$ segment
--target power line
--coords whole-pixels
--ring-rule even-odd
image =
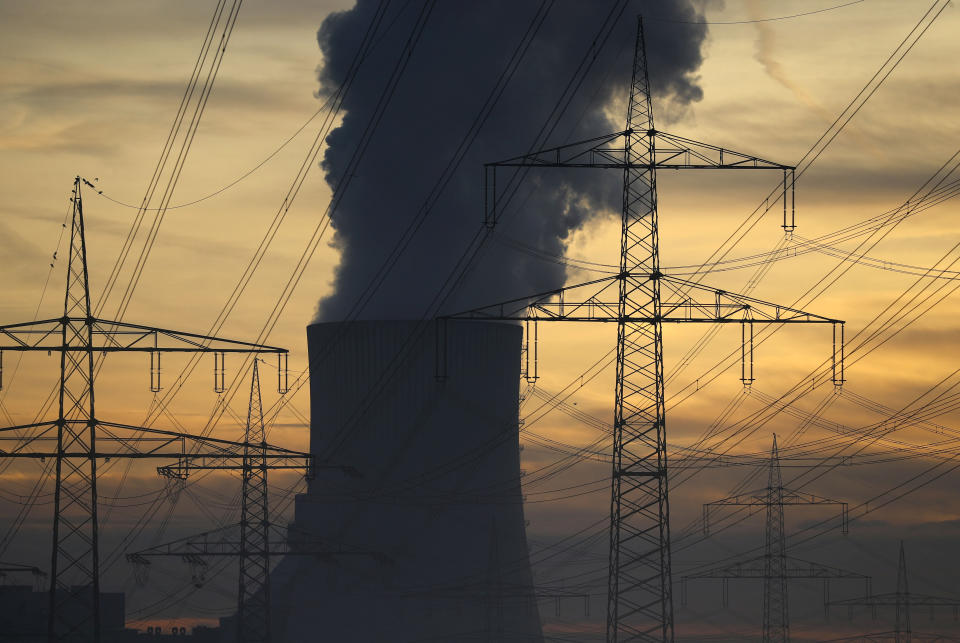
[[[781,16],[757,19],[733,21],[693,21],[671,20],[652,18],[651,21],[679,24],[716,25],[734,25],[760,23],[793,19],[837,10],[843,8],[864,2],[864,0],[854,0],[850,2],[821,9],[794,14]]]
[[[308,119],[278,146],[259,162],[233,180],[213,191],[202,196],[180,204],[170,205],[165,208],[147,208],[113,198],[102,190],[96,190],[96,194],[120,206],[128,208],[149,211],[169,210],[187,207],[200,203],[219,195],[240,183],[263,167],[275,157],[295,139],[321,114],[331,108],[335,101],[343,92],[342,87],[330,94],[327,98]],[[392,20],[390,24],[369,49],[373,50],[379,45],[386,33],[413,0],[407,0]]]

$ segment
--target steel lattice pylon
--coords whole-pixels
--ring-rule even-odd
[[[242,504],[240,525],[241,539],[238,610],[238,640],[242,643],[268,643],[271,639],[270,614],[269,560],[269,542],[270,528],[268,508],[266,442],[257,361],[254,361],[245,439],[244,466],[242,473]]]
[[[843,534],[848,534],[848,505],[844,502],[792,490],[784,487],[776,435],[774,435],[768,465],[766,489],[740,494],[705,504],[703,522],[705,536],[710,533],[710,507],[762,507],[765,511],[765,532],[764,551],[762,556],[746,560],[741,560],[686,575],[682,579],[682,602],[686,604],[686,584],[691,579],[724,579],[723,606],[727,607],[728,595],[727,582],[731,579],[763,579],[762,640],[766,643],[790,643],[788,595],[788,579],[820,579],[824,581],[825,607],[829,599],[829,583],[830,579],[863,580],[869,593],[870,578],[860,574],[788,556],[784,523],[784,507],[806,505],[841,507],[841,529]]]
[[[753,382],[753,324],[830,323],[841,340],[835,344],[833,381],[842,382],[842,322],[661,274],[659,258],[656,169],[757,169],[783,172],[783,228],[793,230],[793,167],[659,131],[654,128],[642,19],[638,25],[626,130],[487,164],[484,170],[485,225],[492,228],[497,224],[499,213],[496,173],[497,168],[580,168],[619,169],[624,172],[619,273],[613,277],[565,287],[440,318],[441,325],[448,319],[605,322],[617,323],[617,354],[612,462],[606,640],[610,643],[633,641],[673,641],[674,624],[671,572],[662,345],[663,323],[739,323],[744,327],[743,382]],[[438,346],[438,377],[445,375],[445,349]],[[617,301],[611,301],[614,282]],[[441,328],[437,338],[446,337]]]
[[[912,629],[910,615],[910,596],[903,543],[902,540],[900,544],[895,602],[896,613],[895,624],[895,643],[911,643]]]
[[[56,419],[0,428],[0,458],[53,459],[55,486],[47,637],[51,643],[80,641],[97,643],[101,640],[99,548],[97,486],[97,461],[118,458],[158,458],[178,463],[157,468],[160,474],[180,478],[185,468],[198,461],[210,468],[235,468],[244,455],[245,443],[105,421],[95,414],[95,353],[150,352],[152,361],[151,388],[159,391],[159,354],[166,352],[215,352],[221,365],[225,353],[287,353],[284,349],[262,345],[96,318],[91,311],[80,177],[74,179],[69,258],[63,317],[0,326],[0,351],[60,353],[59,411]],[[272,468],[312,468],[312,455],[265,445],[261,440],[256,446]]]
[[[654,126],[642,22],[638,31],[629,102],[625,146],[627,161],[624,176],[620,263],[621,275],[618,302],[617,347],[608,586],[607,640],[617,641],[620,627],[629,638],[651,638],[659,624],[661,641],[673,639],[673,620],[666,454],[660,281]],[[637,323],[624,320],[632,316],[654,319],[653,323]],[[633,622],[640,622],[646,630],[634,630]]]
[[[935,608],[952,608],[955,621],[960,615],[960,599],[955,598],[912,593],[909,589],[904,543],[900,541],[897,573],[896,590],[892,593],[874,595],[869,593],[863,597],[832,602],[829,606],[845,606],[852,612],[853,607],[860,606],[870,607],[875,620],[879,607],[893,607],[895,612],[894,630],[851,637],[832,639],[828,643],[844,641],[894,641],[894,643],[911,643],[911,641],[939,641],[956,640],[956,638],[930,633],[918,633],[913,631],[911,624],[911,608],[918,606],[929,607],[932,621]]]
[[[323,559],[347,556],[363,556],[383,560],[380,554],[334,546],[307,533],[294,532],[294,547],[289,543],[290,535],[277,528],[270,520],[268,497],[268,471],[272,469],[300,469],[311,479],[316,469],[338,470],[347,475],[358,477],[359,473],[352,467],[323,463],[316,465],[310,460],[299,466],[286,461],[278,465],[271,461],[271,448],[266,441],[258,362],[255,358],[252,371],[251,386],[242,457],[239,461],[209,460],[198,458],[182,458],[177,467],[161,467],[161,472],[172,477],[183,478],[198,470],[239,470],[241,474],[241,518],[239,523],[128,554],[126,559],[145,571],[152,557],[182,557],[194,570],[195,582],[202,582],[209,557],[236,556],[239,560],[238,604],[235,640],[239,643],[269,643],[272,639],[270,581],[270,560],[284,556],[309,556]]]
[[[59,640],[62,633],[67,640],[83,634],[91,624],[94,636],[99,637],[100,628],[99,599],[99,556],[97,520],[97,478],[93,352],[85,349],[93,345],[90,303],[82,207],[79,183],[74,186],[69,259],[61,335],[62,339],[59,413],[57,421],[57,456],[55,464],[55,492],[48,634],[50,641]],[[63,458],[63,451],[75,451],[85,454],[83,458]],[[93,622],[89,624],[87,618],[92,612]],[[75,585],[68,580],[81,581]]]
[[[771,462],[768,476],[764,559],[763,624],[763,643],[789,643],[789,628],[786,549],[784,526],[784,491],[776,438],[774,434],[771,455]]]

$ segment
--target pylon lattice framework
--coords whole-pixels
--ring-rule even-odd
[[[783,228],[793,230],[793,167],[658,131],[654,128],[642,19],[638,26],[626,130],[485,165],[484,178],[485,221],[493,228],[498,220],[496,177],[497,168],[584,168],[621,169],[624,173],[619,275],[441,318],[474,319],[616,322],[617,344],[606,638],[609,643],[636,641],[672,641],[674,628],[670,551],[663,375],[662,332],[663,323],[741,323],[744,327],[744,382],[752,381],[752,330],[755,323],[826,323],[834,326],[834,383],[842,382],[842,322],[666,276],[660,272],[656,180],[656,169],[757,169],[783,172]],[[438,346],[439,376],[445,376],[445,347]],[[617,298],[610,297],[615,284]],[[836,343],[838,326],[841,340]]]
[[[244,467],[242,471],[242,502],[240,526],[241,540],[238,604],[238,642],[265,643],[270,642],[269,527],[267,472],[267,463],[264,452],[266,443],[257,362],[254,360],[245,441],[249,444],[244,449]]]
[[[929,607],[932,621],[935,608],[951,607],[955,621],[960,615],[960,599],[914,593],[909,590],[906,561],[903,541],[900,541],[896,591],[892,593],[874,595],[869,592],[863,597],[831,602],[827,606],[846,606],[852,612],[854,607],[861,606],[870,607],[874,620],[879,607],[893,607],[895,612],[894,631],[867,634],[852,637],[833,639],[829,643],[844,641],[861,641],[868,642],[893,641],[897,643],[911,643],[911,641],[956,641],[956,637],[947,637],[936,634],[914,632],[911,623],[911,608],[918,606]]]
[[[0,428],[0,444],[13,443],[12,449],[0,448],[0,457],[53,460],[55,481],[47,636],[51,643],[80,641],[97,643],[101,641],[99,548],[97,478],[99,460],[134,458],[170,459],[178,463],[157,468],[160,474],[179,478],[186,467],[235,468],[244,460],[246,443],[104,421],[95,414],[95,353],[149,352],[155,368],[162,352],[214,353],[222,364],[225,353],[285,354],[287,350],[264,345],[95,318],[91,311],[80,177],[74,180],[69,257],[63,317],[0,327],[0,351],[60,352],[59,412],[56,420]],[[311,454],[259,444],[272,468],[311,468]],[[158,383],[151,372],[151,389]]]
[[[6,575],[13,573],[27,573],[32,574],[35,591],[40,591],[41,580],[46,577],[46,574],[36,566],[25,565],[16,563],[7,563],[0,561],[0,584],[1,586]]]
[[[287,462],[276,465],[270,461],[269,446],[266,441],[258,363],[254,360],[242,460],[238,463],[217,460],[209,462],[190,459],[173,468],[163,468],[169,476],[184,479],[197,470],[239,470],[241,474],[241,519],[239,523],[128,554],[125,558],[139,569],[138,577],[149,568],[150,558],[175,556],[183,558],[194,570],[194,583],[202,584],[209,557],[238,557],[239,573],[236,633],[237,643],[269,643],[272,639],[270,589],[270,560],[279,556],[298,555],[325,558],[348,555],[382,557],[365,551],[354,551],[341,547],[334,547],[307,534],[297,534],[295,547],[289,546],[289,534],[277,529],[270,519],[268,496],[268,469],[301,469],[309,479],[317,469],[337,469],[349,475],[359,475],[353,467],[307,462],[301,466]]]
[[[768,481],[766,489],[730,497],[704,505],[703,526],[705,535],[709,535],[710,509],[722,507],[764,507],[766,520],[764,552],[762,556],[744,561],[738,561],[684,576],[681,580],[681,602],[686,605],[687,583],[695,579],[723,579],[722,602],[725,608],[728,603],[728,581],[732,579],[761,579],[763,583],[763,643],[788,643],[790,639],[788,598],[788,579],[823,579],[825,610],[829,599],[829,581],[833,579],[862,580],[869,594],[871,578],[857,573],[788,556],[784,526],[784,507],[804,505],[827,506],[841,506],[841,529],[845,536],[848,532],[848,507],[846,503],[784,488],[776,437],[774,434],[768,468]]]

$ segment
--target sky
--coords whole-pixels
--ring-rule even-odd
[[[687,447],[717,424],[707,447],[760,456],[778,433],[785,456],[824,455],[825,441],[887,419],[891,409],[929,409],[931,425],[900,427],[868,452],[895,452],[893,462],[839,468],[821,476],[785,468],[810,493],[875,508],[854,520],[846,537],[831,523],[826,535],[804,540],[833,510],[818,507],[789,510],[787,523],[796,555],[873,575],[875,592],[892,590],[898,541],[905,539],[913,590],[959,597],[960,560],[952,553],[960,518],[953,498],[956,413],[949,408],[960,341],[951,279],[918,278],[930,266],[957,271],[957,203],[947,199],[896,226],[816,299],[803,297],[860,239],[833,241],[831,247],[778,261],[759,279],[747,260],[720,266],[703,282],[723,288],[845,320],[848,340],[872,331],[871,321],[910,301],[901,333],[882,332],[850,360],[842,393],[808,375],[831,353],[828,328],[786,327],[755,348],[757,382],[744,394],[736,364],[720,373],[712,366],[740,346],[736,328],[722,328],[704,351],[689,356],[703,329],[665,329],[669,444]],[[0,1],[0,259],[5,270],[0,324],[56,316],[62,301],[66,249],[62,229],[74,176],[89,178],[104,194],[84,193],[92,297],[98,300],[136,212],[142,199],[200,47],[214,3],[174,2],[33,3]],[[352,3],[246,0],[171,203],[185,204],[232,186],[196,204],[168,210],[124,320],[195,332],[209,329],[292,184],[324,117],[314,117],[330,89],[317,32],[326,17]],[[658,128],[790,165],[801,160],[932,5],[925,0],[865,0],[812,15],[789,16],[845,4],[829,0],[728,0],[701,3],[707,25],[689,79],[700,91],[687,102],[654,95]],[[907,201],[957,151],[960,129],[954,108],[960,77],[955,64],[960,16],[950,4],[797,183],[798,226],[788,248],[883,214]],[[232,580],[213,581],[182,603],[153,605],[163,593],[189,587],[189,574],[173,562],[146,587],[139,587],[118,553],[229,522],[236,481],[215,477],[191,486],[164,507],[164,529],[148,529],[130,543],[123,539],[142,514],[138,501],[167,493],[149,469],[116,464],[103,474],[102,493],[114,498],[101,523],[109,556],[104,586],[127,591],[130,623],[209,623],[232,610]],[[614,345],[612,329],[540,325],[537,390],[525,396],[522,466],[532,472],[562,457],[546,439],[582,448],[604,436],[572,415],[583,412],[609,423],[612,408],[613,368],[587,369]],[[661,259],[665,272],[681,275],[703,262],[769,193],[779,179],[760,173],[661,173],[658,179]],[[436,173],[445,124],[461,135],[476,108],[474,94],[422,86],[431,58],[413,56],[387,120],[407,114],[411,133],[423,127],[423,145],[395,134],[406,148],[399,169],[422,175],[421,182],[382,184],[380,166],[356,167],[360,182],[342,212],[382,212],[379,188],[390,195],[398,218],[413,217]],[[219,334],[238,339],[256,338],[330,200],[338,151],[322,146],[265,258]],[[203,361],[165,411],[157,412],[144,356],[109,359],[97,386],[100,415],[113,421],[201,430],[216,404],[211,363]],[[597,454],[560,475],[526,482],[528,533],[536,551],[600,521],[608,509],[607,464]],[[497,272],[518,240],[578,260],[617,265],[619,223],[602,187],[577,177],[572,189],[593,197],[548,244],[523,225],[497,231],[492,257],[475,269],[494,283],[510,280]],[[346,222],[325,233],[268,340],[291,350],[291,374],[300,374],[307,364],[304,327],[316,318],[338,318],[337,295],[349,258]],[[558,20],[544,31],[544,41],[573,52],[552,65],[535,54],[519,73],[525,89],[543,86],[544,94],[506,93],[509,110],[531,109],[508,128],[494,118],[467,166],[523,152],[544,109],[590,38]],[[615,88],[631,65],[633,16],[651,0],[632,3],[579,96],[591,118],[559,128],[552,143],[592,136],[622,121],[627,87]],[[0,560],[40,564],[49,555],[37,544],[49,533],[50,507],[38,503],[15,535],[8,529],[41,472],[36,463],[17,463],[1,468]],[[731,467],[675,474],[671,503],[674,536],[696,531],[701,504],[762,484],[763,471]],[[744,590],[725,612],[706,580],[677,615],[678,635],[744,636],[759,627],[759,589]],[[52,357],[5,355],[1,415],[4,424],[32,421],[57,378]],[[762,517],[754,516],[707,540],[675,546],[675,576],[762,545]],[[865,618],[824,622],[818,583],[796,584],[793,639],[812,640],[889,627]],[[442,69],[490,84],[496,64],[427,24],[423,47],[448,53]],[[304,390],[293,395],[269,431],[272,443],[306,448],[309,401]],[[586,616],[573,605],[541,605],[546,629],[556,633],[594,628],[603,612],[602,581]],[[602,542],[577,560],[535,566],[538,582],[553,584],[604,570]],[[728,260],[769,252],[784,240],[775,207],[731,250]],[[479,170],[466,168],[472,182],[425,224],[424,239],[445,238],[444,213],[464,217],[470,188],[480,200]],[[746,418],[799,383],[810,388],[789,410],[760,425]],[[884,493],[941,461],[942,476],[888,505]],[[214,430],[218,437],[238,439],[247,401],[241,392]],[[353,114],[370,108],[362,100],[386,79],[383,64],[359,74]],[[371,316],[392,317],[406,290],[394,283],[371,303]],[[574,383],[567,410],[537,411],[541,398]],[[450,270],[445,252],[415,251],[418,263],[441,272]],[[598,273],[569,266],[550,275],[571,284],[597,277]],[[392,240],[388,225],[369,223],[373,239],[371,256]],[[395,144],[388,127],[374,135],[374,151]],[[165,363],[164,385],[169,387],[185,360]],[[956,628],[945,614],[914,629]],[[297,479],[276,475],[277,503]],[[860,589],[836,582],[832,597],[854,596]],[[663,36],[677,25],[649,20],[648,29]],[[247,378],[238,360],[227,360],[228,377]],[[586,483],[584,496],[559,490]],[[716,418],[730,403],[738,405],[722,423]],[[104,308],[111,315],[119,302],[115,292]],[[552,190],[547,174],[531,180]],[[519,34],[523,16],[504,33]],[[265,384],[268,404],[279,396]],[[740,421],[749,429],[729,438]],[[816,410],[825,421],[805,421]]]

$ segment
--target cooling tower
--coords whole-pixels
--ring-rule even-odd
[[[307,328],[311,367],[311,450],[319,461],[355,466],[362,478],[319,470],[307,493],[297,496],[291,546],[300,538],[318,540],[350,553],[334,557],[287,556],[272,574],[273,627],[276,641],[441,642],[493,641],[542,642],[542,633],[532,585],[520,485],[518,430],[518,389],[522,330],[518,326],[485,322],[449,322],[445,328],[445,380],[437,381],[437,326],[402,320],[314,324]]]

